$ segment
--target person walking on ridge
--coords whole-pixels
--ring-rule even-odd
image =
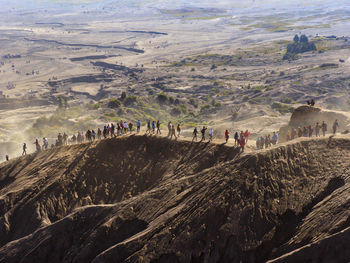
[[[124,125],[123,123],[124,129],[124,133],[126,134],[128,130],[128,125],[127,121],[124,121]]]
[[[311,137],[312,137],[313,131],[313,129],[311,125],[309,125],[308,128],[308,136]]]
[[[107,131],[106,136],[109,137],[110,133],[110,126],[111,125],[107,124],[106,129]]]
[[[198,135],[197,127],[195,127],[193,133],[193,137],[192,141],[195,141],[193,140],[197,141],[197,133]]]
[[[212,141],[213,137],[213,128],[210,128],[209,131],[209,141]]]
[[[37,140],[33,143],[36,145],[36,151],[39,152],[41,151],[41,147],[38,141],[38,139],[35,139]]]
[[[62,135],[63,140],[63,144],[66,145],[68,145],[68,136],[64,131],[63,137]]]
[[[201,132],[202,136],[201,141],[205,141],[205,133],[207,129],[204,125],[203,128],[202,127]]]
[[[117,122],[117,136],[121,136],[122,134],[122,129],[119,122],[118,124]]]
[[[45,137],[43,137],[43,144],[42,148],[46,150],[48,149],[48,139]]]
[[[250,133],[247,129],[244,133],[244,135],[246,142],[245,141],[246,145],[248,143],[248,139],[250,135]]]
[[[286,140],[289,141],[291,140],[291,132],[289,129],[286,136]]]
[[[242,130],[239,141],[239,144],[241,148],[242,152],[244,152],[244,150],[246,142],[246,137],[245,139],[244,134]]]
[[[315,128],[315,135],[316,137],[320,137],[320,128],[321,128],[318,122],[317,121]]]
[[[153,119],[152,124],[152,133],[155,134],[155,125],[156,127],[155,122]]]
[[[104,139],[108,138],[107,137],[107,127],[105,126],[104,125],[103,134]]]
[[[258,136],[256,140],[256,149],[259,150],[260,150],[260,136]]]
[[[28,154],[26,152],[27,146],[25,142],[23,145],[23,149],[22,156]]]
[[[137,133],[141,132],[140,131],[141,123],[139,119],[136,123],[137,129]]]
[[[327,124],[323,121],[321,126],[322,130],[323,136],[325,136],[327,129]]]
[[[179,137],[181,133],[181,127],[179,123],[177,126],[177,137]]]
[[[172,125],[171,135],[170,139],[172,139],[173,135],[176,141],[177,138],[175,128],[175,127],[176,126]]]
[[[168,136],[166,137],[170,137],[170,136],[172,132],[172,126],[173,126],[170,120],[168,123]]]
[[[151,124],[150,120],[148,120],[147,125],[146,135],[148,132],[150,135],[151,131]]]
[[[301,136],[305,137],[308,137],[308,128],[307,130],[306,126],[304,126],[303,129],[302,133],[304,134]]]
[[[158,120],[156,124],[157,128],[157,130],[156,134],[158,134],[158,132],[161,136],[160,125],[160,121]]]
[[[234,135],[235,145],[236,146],[240,145],[239,144],[239,135],[237,131],[236,131]]]
[[[111,133],[110,134],[111,138],[114,137],[115,137],[115,127],[113,123],[111,123],[111,129],[110,127]]]
[[[272,140],[271,141],[273,145],[276,145],[278,141],[278,133],[277,132],[273,132]],[[290,133],[289,130],[288,133]],[[290,137],[290,136],[291,135],[287,136]]]
[[[97,133],[97,137],[100,141],[102,134],[102,132],[100,128],[99,127]]]
[[[133,125],[133,123],[131,122],[129,122],[129,127],[130,135],[132,133]]]
[[[229,132],[227,129],[225,132],[225,140],[226,142],[225,143],[227,144],[229,137]]]
[[[59,146],[62,146],[63,144],[63,135],[62,137],[61,133],[59,133],[57,139],[58,137],[58,142]]]
[[[91,132],[89,129],[86,133],[86,137],[90,143],[92,142],[91,133]]]
[[[122,135],[124,131],[124,122],[121,120],[119,124],[120,128],[120,135]]]
[[[338,128],[339,128],[338,120],[336,119],[334,123],[333,124],[333,133],[335,136],[337,129]]]

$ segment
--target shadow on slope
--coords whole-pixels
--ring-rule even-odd
[[[332,148],[327,148],[327,139],[306,140],[251,154],[238,155],[238,150],[221,145],[170,141],[166,139],[142,136],[134,136],[127,138],[106,140],[90,145],[77,145],[37,154],[29,164],[26,160],[33,157],[20,158],[0,167],[0,178],[16,178],[0,190],[1,209],[4,213],[1,219],[1,235],[0,262],[69,262],[264,262],[269,259],[294,250],[316,240],[321,240],[349,226],[348,200],[349,188],[350,139],[333,138]],[[34,185],[40,186],[33,190]]]
[[[103,140],[95,143],[70,146],[58,148],[16,159],[0,168],[0,211],[2,216],[0,220],[0,245],[29,234],[38,228],[56,221],[71,213],[74,209],[85,205],[98,204],[112,204],[135,196],[159,184],[164,177],[178,175],[186,171],[187,174],[198,172],[219,162],[236,155],[238,151],[223,146],[185,142],[173,142],[163,138],[140,136],[132,136],[127,138]],[[26,222],[22,220],[26,217]]]

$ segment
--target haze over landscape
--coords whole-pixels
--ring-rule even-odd
[[[46,0],[10,1],[0,0],[0,158],[0,166],[0,262],[314,262],[349,262],[350,216],[348,211],[350,140],[350,2],[344,0],[280,1],[276,0],[222,1],[109,0],[93,1]],[[61,146],[56,135],[66,133],[71,143],[73,134],[82,134],[122,120],[135,124],[139,120],[142,124],[140,134],[133,131],[111,138]],[[200,131],[203,126],[213,129],[213,141],[192,141],[192,134],[195,127]],[[160,120],[162,135],[144,134],[148,120]],[[175,140],[167,138],[169,121],[181,125],[181,136]],[[244,153],[235,144],[234,133],[248,130]],[[279,134],[277,144],[259,146],[260,141],[274,135]],[[317,125],[324,122],[329,126],[325,136],[316,137]],[[37,151],[35,139],[41,143],[47,137],[49,149]],[[28,155],[21,156],[25,142]],[[230,136],[226,144],[224,138],[226,129]],[[305,105],[313,99],[315,106]]]

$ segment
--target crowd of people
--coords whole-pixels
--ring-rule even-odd
[[[301,137],[312,137],[314,134],[317,138],[318,137],[322,136],[320,134],[322,131],[322,135],[325,136],[327,131],[327,125],[324,121],[320,124],[318,121],[314,126],[310,125],[302,127],[294,128],[287,132],[287,141],[293,140],[293,139]],[[334,136],[339,128],[339,124],[337,118],[332,125],[332,130]]]
[[[41,144],[37,138],[34,143],[37,152],[51,148],[70,144],[74,144],[86,142],[93,142],[94,140],[98,140],[115,137],[135,132],[140,134],[141,130],[141,121],[137,120],[135,125],[131,122],[121,121],[114,125],[113,123],[105,125],[103,129],[91,130],[90,129],[85,132],[79,132],[70,137],[65,133],[59,133],[55,142],[50,147],[47,137],[42,138],[42,142]],[[327,124],[323,121],[320,125],[318,121],[313,128],[311,125],[292,129],[287,133],[287,141],[288,141],[301,137],[312,137],[314,133],[316,137],[320,137],[321,131],[323,136],[325,136],[327,131]],[[273,132],[272,137],[270,134],[265,136],[258,136],[256,140],[256,149],[259,150],[270,147],[277,144],[279,136],[277,132]],[[204,126],[198,130],[196,126],[192,133],[192,141],[198,141],[199,133],[201,136],[200,141],[206,141],[206,136],[208,133],[208,141],[211,142],[214,137],[214,129]],[[235,132],[233,136],[235,147],[240,147],[241,151],[243,152],[250,136],[250,132],[247,130],[244,132]],[[176,139],[181,136],[182,128],[180,123],[174,125],[170,120],[167,125],[168,131],[167,138],[172,139]],[[159,121],[147,121],[145,134],[150,134],[161,135],[161,122]],[[335,120],[332,127],[333,134],[335,134],[339,127],[338,120]],[[225,144],[229,142],[230,136],[229,130],[225,130],[224,134]],[[22,155],[27,155],[27,144],[24,142]],[[9,156],[6,154],[6,160],[9,160]]]
[[[130,134],[134,132],[139,133],[141,132],[141,121],[137,120],[135,125],[131,122],[121,121],[115,125],[113,123],[105,125],[103,129],[91,130],[90,129],[85,132],[79,132],[70,137],[65,133],[59,133],[54,143],[50,147],[47,137],[42,138],[42,142],[41,144],[37,138],[34,143],[37,152],[55,147],[86,142],[93,142],[94,140],[98,140],[115,137],[127,134]],[[214,129],[204,126],[199,130],[195,127],[192,134],[193,134],[192,141],[197,141],[199,132],[201,133],[201,137],[200,141],[206,141],[206,136],[208,133],[208,141],[211,142],[214,138]],[[243,152],[247,143],[250,133],[247,129],[245,132],[241,131],[241,133],[235,132],[234,136],[235,146],[240,147]],[[180,123],[174,125],[170,120],[167,125],[168,133],[166,137],[170,139],[176,139],[181,136],[182,128]],[[159,121],[147,121],[146,128],[145,134],[150,134],[161,135],[161,122]],[[224,136],[226,144],[230,137],[229,130],[225,130]],[[27,144],[24,142],[22,155],[27,155]]]
[[[258,136],[256,140],[256,146],[257,150],[258,150],[271,147],[272,145],[276,145],[278,141],[278,133],[274,131],[272,137],[270,134],[265,136]]]
[[[241,149],[243,153],[246,144],[247,144],[250,133],[247,129],[245,132],[241,131],[240,133],[236,132],[235,131],[234,137],[235,143],[234,141],[234,146],[237,146],[241,148]],[[206,136],[207,127],[203,126],[200,131],[201,135],[201,141],[205,141],[206,139],[205,134]],[[193,136],[192,141],[197,141],[198,139],[198,133],[197,127],[195,127],[193,133],[192,132]],[[225,143],[228,143],[229,137],[230,134],[228,130],[225,130],[224,136],[225,140]],[[213,128],[210,128],[209,131],[209,141],[212,141],[213,137],[213,132],[214,134]]]

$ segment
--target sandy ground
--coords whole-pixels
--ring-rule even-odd
[[[11,98],[20,100],[24,98],[49,100],[53,103],[46,107],[34,107],[30,105],[22,109],[1,110],[0,127],[2,132],[0,138],[4,142],[15,141],[12,135],[24,138],[20,133],[38,118],[52,114],[59,96],[64,96],[77,106],[83,106],[90,102],[96,103],[103,99],[118,98],[122,92],[132,88],[139,97],[145,98],[155,96],[147,94],[151,88],[156,94],[162,91],[153,86],[160,83],[168,89],[167,94],[185,101],[191,97],[199,100],[213,96],[209,89],[196,90],[196,86],[211,86],[216,81],[222,83],[222,92],[234,92],[229,95],[216,95],[215,99],[224,106],[216,113],[201,116],[201,123],[205,121],[216,129],[220,138],[225,128],[232,132],[249,129],[254,136],[272,133],[288,122],[290,115],[288,111],[283,113],[271,108],[273,102],[280,102],[287,98],[293,99],[289,107],[296,107],[309,98],[315,98],[325,107],[347,110],[349,98],[347,91],[348,83],[350,52],[345,39],[335,42],[322,53],[301,54],[301,59],[292,62],[280,61],[286,46],[276,45],[276,41],[290,40],[294,34],[304,33],[311,37],[334,35],[347,37],[348,16],[340,10],[338,17],[333,16],[332,9],[326,10],[319,16],[315,16],[319,11],[310,8],[309,14],[292,12],[281,15],[280,10],[266,9],[263,16],[259,10],[226,10],[227,14],[195,10],[193,14],[182,14],[178,9],[169,13],[159,10],[145,11],[140,6],[134,14],[124,13],[115,14],[115,9],[88,11],[79,6],[71,10],[44,11],[41,19],[29,15],[19,16],[20,11],[14,11],[0,27],[1,36],[0,93]],[[100,123],[109,121],[98,120],[106,111],[101,110],[91,113],[87,111],[73,121],[89,118]],[[260,26],[271,22],[270,14],[276,16],[275,24],[289,24],[287,30],[269,30]],[[195,59],[198,54],[204,56],[198,64],[186,66],[172,67],[171,64],[188,58]],[[108,63],[112,66],[128,66],[125,71],[92,66],[95,61]],[[247,85],[268,87],[273,85],[273,90],[264,90],[259,94],[244,89]],[[242,61],[227,62],[227,58],[210,60],[213,54],[235,58],[243,54]],[[339,67],[318,71],[318,66],[324,63],[336,63]],[[232,112],[239,106],[238,119],[232,120]],[[218,63],[218,70],[211,70],[211,63]],[[143,69],[134,78],[130,72]],[[107,87],[105,95],[100,93],[101,86]],[[122,117],[131,120],[133,115]],[[190,109],[198,112],[203,102],[198,109]],[[171,112],[169,107],[163,110]],[[55,137],[48,133],[46,137]],[[341,64],[338,59],[345,59]],[[294,29],[302,26],[306,28]]]

